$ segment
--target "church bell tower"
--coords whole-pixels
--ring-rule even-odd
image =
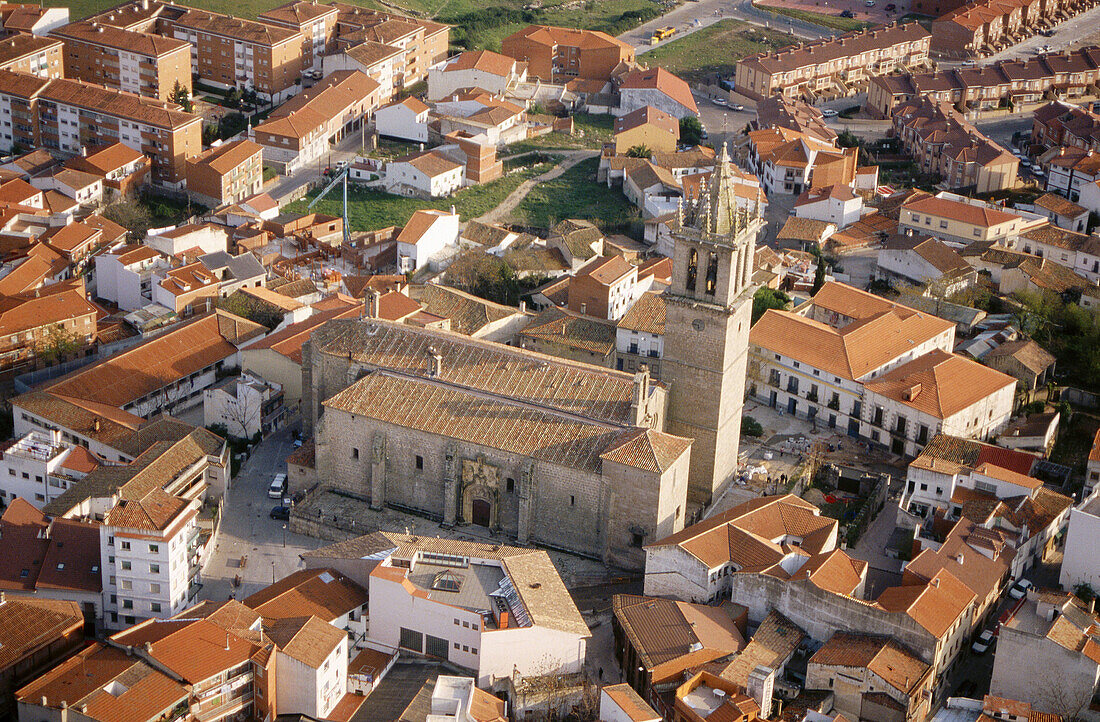
[[[689,501],[706,504],[727,487],[736,474],[741,421],[747,369],[748,340],[754,287],[752,283],[754,247],[763,222],[759,215],[759,203],[739,207],[735,191],[734,171],[724,145],[710,180],[702,185],[697,197],[684,200],[680,210],[679,227],[673,234],[674,246],[672,282],[664,294],[667,310],[662,378],[671,386],[667,430],[676,435],[693,438],[689,476]]]

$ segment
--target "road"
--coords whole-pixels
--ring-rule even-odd
[[[801,21],[775,15],[753,7],[750,0],[733,1],[729,0],[691,0],[657,18],[620,35],[619,39],[632,45],[639,55],[709,26],[723,19],[738,19],[752,24],[782,30],[790,30],[794,35],[811,40],[831,37],[835,34],[833,30]],[[672,25],[679,31],[670,38],[655,45],[649,43],[654,30]]]
[[[286,473],[285,459],[294,450],[291,434],[288,428],[267,438],[256,447],[231,485],[214,551],[203,570],[202,598],[219,601],[228,599],[232,593],[239,600],[301,568],[299,553],[325,545],[325,541],[291,533],[285,529],[285,522],[270,519],[270,511],[278,502],[267,497],[267,489],[275,473]],[[236,590],[231,581],[239,574],[243,583]],[[247,556],[247,562],[243,569],[238,566],[242,556]]]
[[[342,160],[352,162],[362,147],[360,135],[354,134],[345,138],[315,163],[308,167],[303,168],[289,176],[280,175],[269,185],[263,190],[282,203],[287,196],[300,187],[309,183],[318,178],[324,169]]]

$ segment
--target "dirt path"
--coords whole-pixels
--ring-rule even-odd
[[[484,223],[501,223],[522,201],[534,187],[538,183],[554,179],[558,177],[578,163],[589,158],[597,157],[600,152],[592,150],[575,150],[571,151],[547,151],[561,154],[565,156],[557,165],[543,173],[522,183],[496,207],[487,213],[475,219]]]

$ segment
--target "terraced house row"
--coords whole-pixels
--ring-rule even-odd
[[[932,24],[931,51],[949,57],[973,57],[993,53],[1096,5],[1095,0],[974,0],[939,17]]]
[[[931,35],[916,22],[902,24],[890,24],[876,28],[850,33],[828,40],[802,44],[770,53],[761,53],[747,57],[737,63],[735,71],[735,91],[759,100],[778,93],[789,98],[801,98],[811,101],[821,97],[836,97],[854,94],[864,89],[871,78],[898,70],[917,70],[927,66]]]
[[[1026,60],[1000,61],[987,66],[876,77],[871,80],[867,95],[866,108],[872,115],[881,118],[890,118],[898,105],[926,95],[932,101],[953,103],[961,111],[997,108],[1003,102],[1010,102],[1016,105],[1039,102],[1049,93],[1064,98],[1080,97],[1100,79],[1100,47],[1089,46],[1080,49],[1046,54]]]

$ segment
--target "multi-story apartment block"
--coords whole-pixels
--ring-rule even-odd
[[[847,432],[852,437],[866,439],[900,456],[914,456],[938,431],[988,439],[1006,425],[1011,414],[1016,382],[1012,378],[950,352],[954,341],[954,324],[838,283],[826,283],[810,303],[796,311],[769,311],[750,330],[749,394],[771,406]]]
[[[1016,187],[1019,160],[1001,146],[985,136],[950,105],[921,98],[901,104],[894,110],[893,121],[895,136],[901,140],[905,151],[915,159],[924,172],[939,174],[947,188],[973,188],[976,193],[986,193]]]
[[[7,597],[0,592],[0,648],[5,651],[0,660],[0,714],[6,719],[16,719],[16,706],[12,692],[77,651],[84,641],[84,621],[79,604],[69,601]]]
[[[605,33],[597,31],[538,25],[532,25],[505,38],[502,42],[501,51],[506,55],[528,64],[527,70],[530,76],[546,82],[565,83],[575,79],[605,81],[610,80],[614,70],[622,64],[632,65],[635,61],[635,48]]]
[[[186,41],[192,45],[192,70],[202,81],[221,88],[250,88],[273,103],[283,102],[300,90],[303,40],[300,33],[292,29],[250,21],[200,10],[190,10],[172,22],[171,37]]]
[[[69,11],[68,7],[48,8],[29,3],[20,3],[2,2],[0,6],[0,27],[4,35],[27,34],[39,36],[45,36],[55,29],[69,23]]]
[[[187,190],[189,195],[197,201],[214,207],[237,203],[260,192],[263,184],[262,147],[246,138],[212,148],[188,160],[188,175]]]
[[[875,117],[890,118],[896,105],[924,96],[933,101],[952,103],[969,110],[991,109],[1009,101],[1017,105],[1040,101],[1050,89],[1058,96],[1070,98],[1085,95],[1089,87],[1100,80],[1100,47],[1091,46],[1076,50],[1050,53],[1025,60],[1000,61],[978,68],[974,67],[921,73],[906,73],[872,78],[864,107]]]
[[[40,509],[63,493],[74,483],[96,468],[98,461],[85,448],[63,441],[60,430],[40,431],[36,430],[27,433],[7,444],[0,456],[0,498],[7,503],[17,496]]]
[[[83,146],[122,143],[149,156],[152,161],[152,175],[155,180],[177,186],[185,180],[186,158],[201,151],[201,117],[181,111],[176,105],[147,99],[75,80],[61,79],[46,80],[20,73],[0,70],[0,146],[42,147],[77,154]]]
[[[804,44],[770,53],[761,53],[744,58],[737,63],[735,73],[735,91],[759,100],[778,92],[787,97],[813,99],[824,93],[853,94],[866,87],[869,79],[901,69],[921,68],[928,63],[930,34],[914,21],[906,24],[893,24],[846,34],[836,38]]]
[[[302,68],[320,70],[323,57],[335,51],[338,10],[334,5],[327,5],[300,0],[293,1],[267,11],[257,16],[259,20],[265,23],[284,27],[299,32],[302,38]]]
[[[29,34],[18,34],[0,39],[0,69],[22,72],[44,78],[65,78],[61,40]]]
[[[338,43],[343,47],[351,47],[365,41],[369,41],[400,49],[404,55],[403,62],[395,69],[394,86],[399,90],[426,79],[429,68],[447,57],[449,44],[449,26],[422,19],[417,19],[382,11],[372,10],[339,2],[330,3],[338,9],[337,25]]]
[[[184,41],[148,33],[140,33],[93,21],[80,21],[56,30],[53,35],[63,41],[65,46],[64,61],[66,77],[82,80],[111,88],[165,101],[170,100],[175,87],[180,87],[190,95],[192,88],[191,61],[191,45]]]
[[[104,622],[107,627],[116,629],[131,625],[143,619],[171,617],[196,601],[199,587],[199,528],[197,524],[199,501],[169,494],[162,489],[163,479],[148,492],[134,498],[123,498],[106,513],[100,529],[101,574],[104,593]]]
[[[402,49],[372,41],[363,41],[341,53],[336,53],[325,57],[323,73],[327,75],[342,70],[358,70],[379,83],[379,97],[382,103],[392,99],[395,92],[395,80],[400,74],[404,65],[406,54]],[[414,95],[404,100],[410,100],[422,104]]]

